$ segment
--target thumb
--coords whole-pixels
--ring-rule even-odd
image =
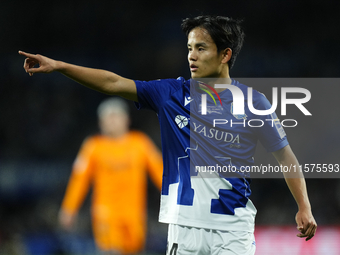
[[[37,70],[39,68],[31,68],[26,70],[28,71],[26,72],[33,73],[37,72]]]
[[[297,224],[297,228],[300,232],[304,229],[302,219],[301,218],[297,218],[296,220]]]
[[[298,221],[300,222],[297,222],[297,228],[301,233],[304,229],[304,227],[302,221]]]

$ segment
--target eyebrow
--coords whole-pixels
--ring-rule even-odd
[[[199,47],[204,46],[202,47],[207,47],[207,44],[203,42],[201,42],[194,44],[195,47]],[[191,46],[189,43],[187,45],[188,47]]]

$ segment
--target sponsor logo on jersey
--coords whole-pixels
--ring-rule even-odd
[[[222,115],[223,111],[223,107],[220,105],[214,106],[216,105],[210,106],[212,105],[208,105],[207,108],[207,114],[217,114]],[[198,109],[198,112],[201,113],[202,113],[202,110],[201,103]]]
[[[221,106],[222,106],[222,102],[220,97],[216,90],[211,86],[205,83],[199,81],[199,83],[207,87],[212,91],[214,92],[217,97],[219,101]],[[216,101],[215,99],[209,90],[205,89],[201,87],[198,88],[206,92],[211,97],[215,104],[216,107],[217,105]]]
[[[212,99],[215,105],[216,106],[212,106],[215,108],[213,111],[211,107],[207,106],[207,95],[205,94],[201,94],[202,102],[200,106],[200,112],[202,115],[206,115],[208,111],[208,113],[210,113],[214,112],[215,113],[222,114],[222,111],[218,111],[221,109],[223,110],[222,106],[222,102],[220,97],[216,90],[214,88],[207,84],[200,82],[199,83],[210,89],[217,97],[220,103],[220,107],[218,107],[215,99],[211,92],[209,90],[202,87],[199,87],[199,90],[200,89],[207,93]]]
[[[210,128],[203,125],[198,124],[194,122],[192,122],[194,130],[193,131],[202,135],[205,137],[219,141],[223,141],[228,143],[232,143],[230,147],[238,148],[242,147],[240,145],[240,136],[239,134],[235,134],[219,130],[214,128]]]

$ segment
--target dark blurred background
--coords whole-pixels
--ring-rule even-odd
[[[22,1],[1,1],[0,14],[0,242],[0,254],[87,254],[94,250],[91,234],[89,199],[83,205],[76,233],[65,233],[59,229],[56,219],[73,161],[84,138],[97,132],[96,107],[107,96],[83,87],[57,73],[28,76],[22,68],[24,58],[18,55],[18,50],[45,55],[55,59],[85,66],[110,70],[131,79],[146,80],[165,78],[190,77],[186,56],[187,52],[186,39],[180,28],[181,20],[189,16],[204,14],[217,14],[242,19],[246,35],[245,44],[231,72],[231,77],[293,77],[334,78],[339,77],[340,56],[338,48],[340,44],[339,27],[340,2],[327,0],[305,1],[270,1],[220,0],[204,1],[86,1]],[[332,86],[332,110],[327,109],[333,125],[321,125],[317,127],[308,127],[297,133],[292,129],[287,131],[292,146],[300,161],[307,163],[312,160],[316,163],[338,163],[339,151],[338,119],[339,107],[336,101],[340,88]],[[252,199],[258,210],[257,225],[293,225],[297,207],[283,179],[254,179],[252,186]],[[340,179],[306,179],[315,218],[320,226],[340,224]],[[167,226],[157,222],[159,203],[158,190],[150,184],[148,201],[149,225],[147,252],[165,254]],[[144,131],[161,147],[159,128],[156,115],[150,111],[137,111],[131,102],[132,128]],[[328,93],[311,94],[323,102],[329,102]],[[273,160],[271,155],[267,154],[268,160]]]

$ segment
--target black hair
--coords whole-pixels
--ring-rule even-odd
[[[236,58],[240,51],[242,47],[245,35],[241,26],[241,20],[236,20],[228,17],[204,15],[205,16],[199,16],[192,18],[187,18],[182,21],[181,27],[184,33],[188,36],[191,30],[197,27],[201,27],[207,31],[213,40],[217,47],[218,52],[227,48],[230,48],[232,51],[232,55],[229,61],[229,68],[231,69],[235,62]]]

